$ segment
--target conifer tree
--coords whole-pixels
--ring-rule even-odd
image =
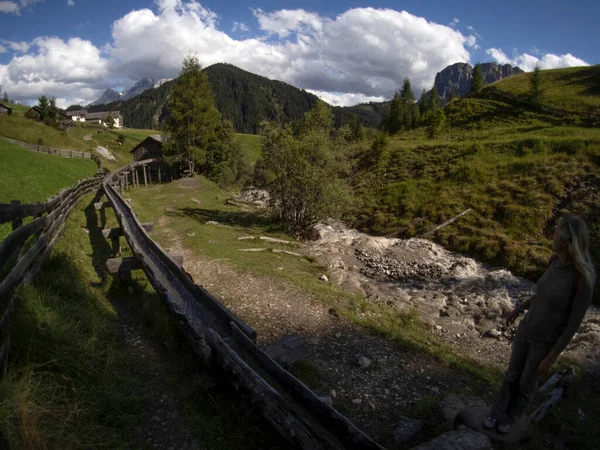
[[[470,93],[478,93],[483,89],[484,85],[484,81],[482,72],[481,68],[481,64],[476,64],[473,70],[472,77],[472,82],[470,90]]]
[[[391,135],[395,134],[401,131],[403,125],[404,109],[404,104],[400,95],[397,91],[394,96],[386,113],[386,116],[384,120],[384,130],[388,132]]]
[[[530,80],[530,93],[529,91],[530,100],[533,102],[539,103],[541,99],[542,88],[541,81],[541,70],[538,64],[532,73]]]
[[[449,101],[451,101],[457,98],[458,98],[457,88],[454,84],[451,89],[450,95],[449,97]]]
[[[206,161],[222,160],[214,155],[206,156],[211,151],[222,151],[222,146],[215,146],[217,134],[221,123],[221,116],[215,106],[213,97],[207,77],[202,69],[197,57],[189,56],[184,59],[180,75],[172,84],[168,107],[170,115],[166,123],[165,130],[169,137],[164,146],[167,159],[171,162],[183,162],[187,167],[190,174],[203,169]]]

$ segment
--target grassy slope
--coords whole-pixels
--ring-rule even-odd
[[[78,125],[71,128],[66,132],[62,132],[24,117],[29,107],[18,105],[8,105],[13,107],[13,116],[0,116],[0,135],[25,142],[59,148],[90,152],[94,153],[94,147],[99,146],[107,148],[115,157],[117,161],[103,160],[103,165],[112,170],[127,164],[133,160],[130,151],[148,136],[160,133],[156,130],[128,129],[113,130],[91,126]],[[236,134],[235,139],[248,149],[252,164],[260,157],[261,151],[259,136],[246,134]],[[118,142],[119,136],[125,136],[124,143],[119,146]],[[85,136],[89,136],[90,140],[84,140]],[[100,128],[103,133],[97,133]]]
[[[0,197],[0,203],[7,203],[14,199],[19,199],[23,203],[40,202],[57,193],[60,189],[71,186],[78,180],[93,176],[97,169],[96,165],[93,161],[85,159],[76,159],[64,158],[52,155],[47,155],[29,151],[8,142],[0,140]]]
[[[600,107],[600,65],[586,67],[579,67],[541,71],[542,87],[542,96],[541,103],[554,107],[573,111],[586,112],[590,110],[598,111]],[[532,73],[525,73],[500,81],[494,85],[498,88],[519,95],[527,94]]]
[[[52,155],[47,155],[29,151],[0,139],[0,203],[8,203],[12,200],[19,200],[23,203],[44,202],[47,198],[57,194],[60,189],[72,186],[76,181],[90,177],[95,173],[97,166],[93,161],[85,159],[76,159],[64,158]],[[11,232],[11,224],[0,224],[0,241]]]
[[[388,163],[380,168],[379,178],[387,181],[362,190],[362,198],[366,204],[360,222],[365,228],[378,233],[396,232],[405,237],[418,236],[468,208],[474,211],[436,233],[435,238],[450,249],[469,253],[484,260],[504,265],[516,273],[536,277],[543,269],[551,252],[546,227],[554,212],[555,203],[563,194],[568,183],[589,174],[597,175],[600,161],[600,129],[569,126],[554,118],[520,110],[500,102],[480,99],[463,99],[449,103],[445,109],[449,126],[437,140],[427,140],[425,128],[405,133],[390,139]],[[594,211],[581,198],[570,211],[594,218]],[[573,92],[586,86],[587,80],[577,76],[572,81]],[[497,88],[506,88],[504,83],[514,82],[511,78],[497,84]],[[593,231],[593,243],[600,242],[600,234]]]
[[[51,257],[33,283],[21,292],[9,329],[12,344],[7,373],[0,381],[0,448],[9,450],[46,448],[95,449],[129,449],[140,448],[134,437],[147,407],[147,386],[142,379],[151,368],[141,366],[132,349],[125,346],[114,303],[126,304],[133,315],[152,327],[151,332],[159,347],[166,341],[175,343],[169,357],[175,362],[166,382],[170,390],[180,391],[183,414],[199,441],[215,449],[283,448],[266,426],[226,383],[218,383],[214,389],[206,386],[213,379],[202,371],[186,343],[179,342],[166,307],[141,272],[135,272],[131,285],[121,283],[106,275],[103,266],[113,250],[101,234],[102,225],[93,205],[93,194],[83,197],[70,214],[65,233]],[[106,227],[119,226],[113,213],[108,209]],[[130,250],[123,244],[123,256],[130,256]],[[133,295],[128,292],[129,285],[136,289]]]
[[[255,164],[260,157],[262,153],[262,148],[260,140],[260,136],[250,134],[236,133],[234,140],[247,147],[251,163]]]

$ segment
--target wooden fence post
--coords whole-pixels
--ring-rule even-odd
[[[13,231],[22,226],[22,222],[23,222],[22,218],[17,218],[12,221],[12,229]],[[11,202],[12,204],[17,205],[21,204],[21,201],[19,200],[12,200]]]
[[[142,167],[143,168],[144,182],[146,188],[147,186],[147,178],[146,167],[145,163]]]
[[[161,164],[159,161],[158,166],[158,182],[160,185],[161,181]]]

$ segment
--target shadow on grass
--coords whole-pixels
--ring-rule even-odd
[[[269,214],[249,211],[250,212],[240,211],[223,211],[199,208],[181,208],[173,212],[168,215],[183,217],[189,217],[203,224],[210,221],[236,225],[247,227],[258,226],[267,228],[267,231],[284,231],[284,227],[279,221]]]
[[[91,202],[84,210],[86,218],[86,226],[89,233],[89,237],[92,248],[92,262],[95,272],[101,280],[100,284],[92,282],[92,286],[97,287],[109,277],[105,266],[106,261],[112,256],[113,252],[112,248],[102,234],[102,231],[106,224],[106,213],[104,208],[97,212],[93,204],[102,200],[102,191],[99,190]]]

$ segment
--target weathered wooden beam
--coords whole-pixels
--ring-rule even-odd
[[[286,336],[266,346],[262,349],[265,354],[282,366],[288,366],[304,357],[306,353],[306,341],[303,337],[296,335],[289,335],[291,336]]]
[[[102,233],[105,239],[119,237],[124,235],[123,232],[122,228],[118,227],[114,227],[116,228],[107,228],[102,230]],[[148,232],[153,231],[153,224],[152,222],[148,222],[146,223],[142,223],[142,227]]]
[[[106,268],[110,273],[127,272],[134,270],[143,269],[142,263],[138,258],[134,257],[126,257],[124,258],[111,258],[106,261]],[[180,268],[183,264],[184,257],[182,253],[169,253],[168,255],[171,260],[173,260]]]
[[[142,165],[144,178],[144,184],[146,188],[147,186],[147,176],[146,165],[144,165],[146,164]]]

